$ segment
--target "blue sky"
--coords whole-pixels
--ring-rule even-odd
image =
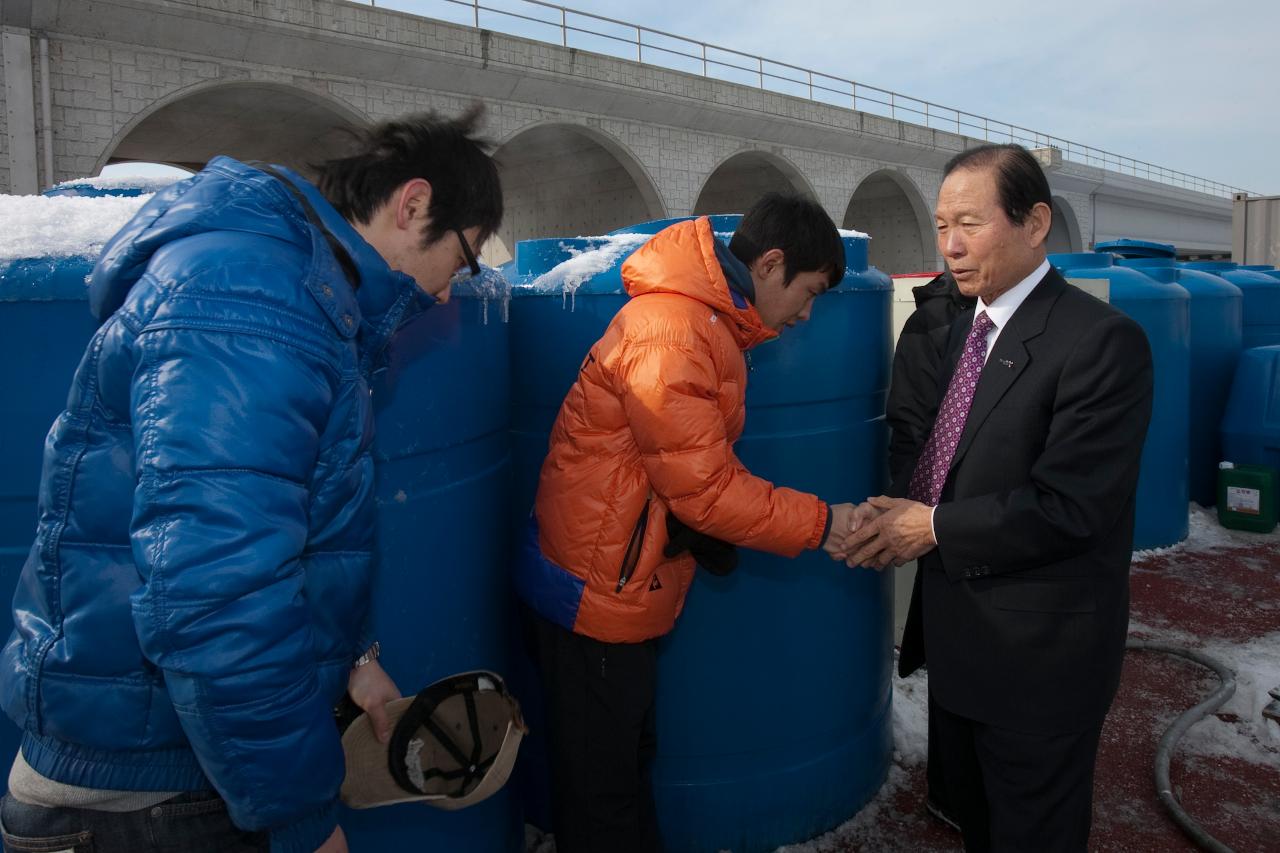
[[[706,1],[687,4],[662,2],[639,7],[614,0],[591,0],[591,11],[728,46],[994,118],[1264,194],[1280,194],[1280,0],[1165,0],[1075,0],[1068,2],[1017,0],[789,0],[785,3]]]
[[[1039,0],[771,0],[699,0],[693,1],[575,0],[570,7],[787,62],[1003,121],[1263,194],[1280,194],[1280,0]],[[469,22],[472,10],[440,0],[377,0],[376,5]],[[482,5],[530,14],[536,8],[517,0],[481,0]],[[481,24],[504,30],[499,16],[485,12]]]

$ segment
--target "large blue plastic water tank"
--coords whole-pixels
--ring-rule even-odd
[[[1095,253],[1051,254],[1048,259],[1067,278],[1099,279],[1109,282],[1109,302],[1135,320],[1144,329],[1151,346],[1155,373],[1152,415],[1142,456],[1136,505],[1134,549],[1146,549],[1169,546],[1183,540],[1188,532],[1189,485],[1188,481],[1190,321],[1188,292],[1177,284],[1160,283],[1136,270],[1114,265],[1114,255]]]
[[[1186,267],[1215,274],[1239,287],[1243,296],[1243,330],[1242,345],[1244,349],[1261,346],[1280,344],[1280,280],[1265,272],[1243,269],[1233,262],[1223,261],[1196,261],[1184,263]]]
[[[508,670],[507,543],[504,512],[509,500],[510,452],[508,430],[509,364],[505,285],[490,272],[483,282],[456,285],[450,302],[432,307],[399,331],[390,344],[386,367],[375,372],[371,386],[376,422],[375,446],[378,557],[373,592],[372,632],[382,645],[382,664],[406,696],[441,678],[466,670],[489,669],[505,676]],[[488,800],[464,810],[449,812],[414,803],[344,813],[340,819],[353,851],[428,850],[509,853],[523,849],[523,831],[514,797],[505,788]]]
[[[722,579],[699,572],[676,630],[660,644],[657,709],[658,755],[653,769],[654,789],[664,841],[669,851],[763,851],[814,836],[852,816],[874,793],[885,776],[891,745],[890,689],[892,590],[891,574],[848,570],[813,552],[791,561],[746,551],[737,572]],[[849,270],[841,286],[816,302],[811,320],[751,354],[745,431],[736,451],[750,470],[775,482],[815,492],[831,502],[858,500],[883,490],[886,434],[883,418],[890,354],[890,280],[866,265],[866,239],[845,238]],[[607,270],[585,282],[572,297],[518,290],[511,303],[516,514],[528,513],[552,422],[585,354],[626,299],[617,269],[635,245],[619,251]],[[522,276],[535,276],[558,259],[594,244],[565,240],[520,243],[515,264]],[[712,223],[717,232],[735,223]]]
[[[527,240],[518,243],[508,274],[515,285],[510,306],[511,364],[511,436],[513,460],[513,484],[509,528],[514,536],[523,535],[533,505],[541,464],[546,454],[550,430],[586,354],[627,299],[619,276],[622,262],[649,238],[645,231],[613,236]],[[528,823],[551,830],[550,784],[542,690],[528,645],[520,637],[513,650],[510,686],[521,703],[530,731],[522,743],[514,778]],[[564,264],[578,256],[591,263],[579,268]],[[549,273],[549,277],[536,288],[529,283]]]
[[[1280,471],[1280,346],[1267,346],[1246,350],[1241,356],[1221,426],[1223,459],[1239,464],[1265,465]]]
[[[1278,279],[1280,279],[1280,270],[1274,266],[1266,264],[1242,264],[1238,266],[1242,270],[1260,272]]]
[[[1172,257],[1158,258],[1122,259],[1121,265],[1138,269],[1158,282],[1181,285],[1190,295],[1189,452],[1189,497],[1204,507],[1216,504],[1217,463],[1221,460],[1219,429],[1231,383],[1241,351],[1243,297],[1238,287],[1213,274],[1179,266]]]
[[[84,257],[34,257],[0,262],[0,364],[3,368],[0,384],[0,602],[0,634],[7,639],[12,628],[10,603],[18,577],[34,539],[37,520],[37,498],[45,437],[51,425],[65,405],[71,378],[97,325],[89,311],[85,278],[92,269],[92,260]],[[0,762],[9,760],[18,751],[19,731],[6,716],[0,715]],[[7,773],[0,780],[0,790],[7,788]]]

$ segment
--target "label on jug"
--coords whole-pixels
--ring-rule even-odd
[[[1227,495],[1227,506],[1229,511],[1243,514],[1256,515],[1261,515],[1261,490],[1237,487],[1229,487],[1226,489]]]

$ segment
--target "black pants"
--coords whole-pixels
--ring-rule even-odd
[[[1093,776],[1102,724],[1081,732],[1053,735],[1026,734],[998,728],[956,715],[935,703],[930,710],[936,721],[936,732],[948,805],[961,824],[966,853],[1026,853],[1082,853],[1086,850],[1091,825]]]
[[[649,771],[656,749],[654,698],[656,683],[656,641],[631,644],[603,643],[566,630],[534,614],[529,614],[546,697],[553,801],[552,818],[558,853],[656,853],[661,850]]]
[[[938,746],[937,719],[937,705],[930,690],[928,697],[926,780],[926,796],[929,804],[953,823],[958,824],[959,819],[948,798],[942,760]]]

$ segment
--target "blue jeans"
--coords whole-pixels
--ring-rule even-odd
[[[211,791],[180,794],[154,807],[131,812],[110,812],[71,808],[48,808],[22,803],[5,794],[0,804],[0,828],[5,853],[267,853],[269,846],[268,834],[245,832],[231,823],[225,802]]]

